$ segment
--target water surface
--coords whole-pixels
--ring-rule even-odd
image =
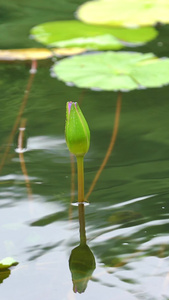
[[[109,144],[113,129],[116,109],[117,93],[107,92],[83,91],[75,87],[70,87],[50,76],[51,60],[38,62],[38,71],[35,76],[23,116],[26,120],[27,148],[22,157],[15,151],[18,131],[15,136],[0,172],[0,232],[1,240],[0,259],[11,255],[19,262],[18,266],[10,270],[12,274],[1,283],[1,299],[5,300],[70,299],[120,299],[145,299],[150,300],[169,299],[169,284],[168,280],[169,264],[169,231],[169,133],[168,102],[169,87],[123,93],[119,130],[113,151],[89,199],[90,204],[85,209],[87,243],[95,257],[96,267],[84,293],[74,293],[71,275],[68,262],[72,249],[78,246],[80,240],[79,231],[78,208],[70,205],[71,199],[71,174],[70,155],[67,149],[64,137],[65,105],[68,100],[79,101],[90,127],[91,133],[91,144],[89,153],[85,156],[85,190],[87,194],[96,173],[101,165]],[[19,1],[9,1],[8,5],[3,2],[4,20],[0,27],[0,32],[4,31],[1,48],[30,47],[36,43],[28,39],[28,28],[41,22],[59,19],[71,19],[79,1],[67,1],[65,6],[59,1],[48,1],[48,12],[46,12],[47,7],[31,1],[28,5],[21,5]],[[7,146],[7,142],[20,108],[29,77],[30,62],[0,63],[1,78],[0,83],[1,90],[0,105],[1,109],[0,126],[1,143],[0,154],[2,160]],[[158,39],[137,50],[144,52],[152,51],[159,56],[168,56],[168,26],[160,27],[160,35]],[[23,170],[22,159],[24,160],[28,177],[27,183]],[[11,39],[11,30],[14,23],[17,34]],[[24,41],[18,34],[21,25]],[[74,202],[77,202],[77,185],[76,185]],[[26,23],[25,15],[29,16],[29,27]],[[58,7],[53,9],[54,3]],[[39,13],[36,20],[37,10]]]

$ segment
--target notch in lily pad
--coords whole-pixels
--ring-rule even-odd
[[[72,85],[72,84],[80,88],[88,88],[96,90],[113,91],[128,91],[138,89],[161,87],[169,84],[169,58],[157,58],[154,54],[150,53],[144,54],[136,52],[119,52],[107,51],[109,52],[96,53],[85,55],[79,55],[74,57],[62,59],[62,60],[53,66],[53,71],[58,79]]]

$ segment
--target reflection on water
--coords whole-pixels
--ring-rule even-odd
[[[76,294],[76,292],[81,293],[85,291],[87,287],[88,282],[90,279],[94,270],[95,270],[95,259],[93,254],[88,245],[84,244],[80,244],[80,245],[73,249],[70,256],[69,262],[69,266],[72,276],[73,286],[73,290]]]
[[[169,299],[169,158],[169,120],[168,116],[169,106],[169,87],[140,91],[135,91],[123,95],[119,127],[113,151],[92,192],[90,205],[85,207],[85,221],[83,206],[72,207],[72,221],[69,220],[69,213],[71,181],[71,171],[69,154],[64,139],[65,105],[67,101],[78,101],[82,92],[74,87],[68,87],[50,76],[49,70],[52,65],[52,61],[40,62],[33,82],[23,116],[27,121],[26,126],[29,136],[24,158],[32,194],[32,201],[28,201],[28,195],[18,153],[14,151],[15,145],[8,139],[16,120],[27,83],[30,63],[0,64],[1,78],[1,107],[0,130],[1,135],[0,156],[1,162],[9,143],[8,153],[3,161],[0,179],[0,257],[12,256],[21,264],[14,270],[8,280],[3,280],[0,272],[1,296],[2,300],[33,300],[42,299],[56,300],[101,299],[110,300],[164,300]],[[117,95],[113,93],[96,92],[87,90],[81,103],[91,130],[91,148],[85,159],[85,185],[87,194],[105,156],[111,137],[115,119],[116,101]],[[153,52],[162,56],[168,56],[168,26],[160,26],[160,40],[147,44],[142,50],[144,52]],[[31,8],[35,1],[31,0],[31,4],[24,8],[30,21],[34,17],[34,26],[38,17],[39,22],[46,20],[48,12],[46,8],[50,6],[49,12],[53,14],[53,19],[57,18],[53,5],[58,11],[57,1],[43,1],[44,5],[42,20],[37,6],[36,10]],[[64,8],[73,11],[80,0],[64,2]],[[20,45],[20,38],[18,34],[18,41],[2,41],[5,48],[9,45]],[[22,17],[13,28],[17,30],[23,29],[22,22],[28,22]],[[17,9],[23,17],[21,1],[15,1]],[[6,34],[2,25],[1,29],[5,38]],[[158,43],[163,41],[163,46],[159,48]],[[78,231],[80,222],[80,245]],[[75,198],[78,189],[75,185]],[[86,219],[87,243],[85,230]],[[72,280],[74,290],[76,294],[72,291]],[[11,21],[15,23],[14,15]],[[6,277],[11,273],[7,272]]]
[[[22,153],[26,152],[27,148],[27,142],[26,127],[25,128],[26,124],[26,120],[24,120],[24,123],[21,123],[21,128],[20,126],[19,131],[16,135],[15,140],[16,147],[15,145],[15,151],[18,153]]]
[[[7,299],[13,299],[12,289],[17,288],[15,299],[37,300],[40,296],[42,300],[50,295],[50,300],[59,299],[78,299],[79,293],[85,291],[83,295],[84,299],[111,299],[128,300],[132,299],[161,300],[169,298],[168,281],[168,257],[169,249],[168,220],[169,212],[168,191],[169,168],[168,151],[169,143],[167,137],[169,103],[167,97],[169,89],[163,89],[159,92],[154,93],[152,101],[148,104],[147,99],[150,93],[146,92],[143,99],[140,91],[125,96],[121,113],[120,125],[116,142],[108,163],[97,182],[90,198],[91,204],[85,207],[86,228],[89,247],[86,243],[84,220],[78,212],[77,207],[72,206],[72,218],[71,227],[68,214],[71,194],[71,171],[69,154],[64,139],[65,102],[70,99],[77,99],[79,95],[78,90],[63,89],[62,83],[52,80],[47,74],[48,68],[42,67],[37,74],[37,82],[35,82],[35,100],[33,108],[31,103],[26,114],[27,129],[29,133],[27,151],[23,153],[32,192],[31,208],[28,198],[25,182],[18,155],[12,146],[0,177],[0,235],[2,243],[1,248],[2,256],[12,256],[21,262],[20,266],[1,286],[2,296],[7,295]],[[116,107],[116,95],[96,94],[88,91],[82,104],[90,122],[92,136],[90,153],[86,156],[85,166],[86,176],[86,188],[89,189],[106,152],[112,132],[114,121],[111,107]],[[4,94],[7,105],[4,110],[7,120],[2,117],[0,121],[1,129],[2,146],[0,154],[2,158],[4,152],[6,139],[13,125],[13,120],[14,105],[8,95]],[[10,69],[4,66],[4,73],[17,72],[17,68],[14,64]],[[78,216],[80,220],[80,246],[78,232]],[[163,96],[163,107],[158,100],[162,92]],[[40,84],[44,77],[47,83],[45,87]],[[159,111],[161,114],[160,123],[156,124]],[[107,105],[101,103],[104,95]],[[72,280],[74,291],[79,292],[72,295]],[[60,98],[56,102],[56,92]],[[46,103],[45,94],[49,95]],[[16,84],[22,83],[19,78]],[[13,109],[9,110],[9,102]],[[20,89],[16,97],[19,98]],[[75,185],[75,199],[77,188]],[[7,80],[6,87],[10,84]],[[97,267],[95,270],[95,259]]]
[[[87,244],[86,243],[85,221],[85,219],[84,204],[80,203],[79,203],[78,207],[79,215],[80,237],[80,245],[74,248],[71,253],[69,260],[69,266],[72,276],[73,286],[73,290],[76,294],[76,292],[81,293],[85,291],[87,287],[88,282],[90,279],[95,269],[95,259],[93,254],[91,250]]]
[[[11,272],[8,268],[7,270],[3,271],[5,270],[1,271],[0,272],[0,284],[3,283],[4,280],[10,276]]]
[[[44,136],[38,136],[36,137],[30,137],[28,140],[28,149],[29,151],[36,150],[41,150],[54,152],[59,149],[61,148],[62,152],[64,150],[62,149],[65,144],[66,146],[65,139],[63,138],[54,137]],[[65,145],[65,149],[66,149],[66,147]]]

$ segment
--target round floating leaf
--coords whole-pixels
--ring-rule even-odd
[[[29,60],[39,60],[46,59],[53,56],[50,50],[39,48],[28,48],[26,49],[10,49],[0,50],[0,61],[5,61],[22,60],[22,61]]]
[[[67,83],[76,85],[77,87],[94,89],[99,90],[118,90],[127,91],[135,89],[140,89],[150,87],[160,87],[163,85],[169,84],[169,59],[159,59],[152,54],[153,53],[144,54],[133,52],[118,52],[118,53],[109,51],[109,52],[91,54],[87,55],[81,55],[64,59],[54,65],[53,70],[57,77]]]
[[[19,60],[23,61],[28,60],[41,60],[50,58],[54,56],[54,55],[59,56],[66,56],[78,54],[83,52],[87,50],[80,48],[70,48],[52,49],[52,51],[44,48],[28,48],[26,49],[14,49],[4,50],[0,50],[0,61],[10,61]]]
[[[158,22],[169,23],[169,0],[138,0],[140,1],[132,0],[117,0],[119,1],[111,0],[101,0],[99,1],[93,1],[87,2],[80,6],[77,12],[78,18],[84,22],[92,24],[100,24],[104,25],[128,27],[141,26],[147,26],[155,24]]]
[[[84,37],[74,39],[66,41],[57,42],[56,45],[55,44],[55,43],[52,45],[59,47],[73,47],[77,46],[85,48],[89,50],[105,50],[112,49],[117,50],[123,48],[124,46],[117,38],[109,34],[107,34],[105,35],[98,36],[92,37],[88,37],[84,38]]]
[[[112,28],[113,35],[125,43],[132,43],[137,45],[137,43],[143,44],[151,40],[156,38],[158,34],[157,29],[156,31],[153,27],[149,27],[131,28],[133,29],[119,27],[117,28],[113,27],[115,28]],[[106,28],[110,28],[112,27],[108,27]]]
[[[74,20],[68,21],[61,21],[45,23],[37,26],[32,29],[31,33],[34,39],[48,46],[53,47],[63,48],[70,47],[82,47],[87,49],[104,50],[112,49],[115,50],[121,49],[127,43],[143,43],[155,38],[157,35],[157,31],[153,28],[135,29],[131,30],[127,29],[122,29],[84,24],[84,23]]]

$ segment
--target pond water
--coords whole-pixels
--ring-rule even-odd
[[[51,60],[45,60],[39,62],[22,116],[25,123],[24,139],[27,143],[25,152],[16,151],[19,135],[20,121],[13,138],[11,132],[20,112],[29,78],[30,62],[0,63],[1,78],[0,83],[1,92],[0,103],[0,125],[1,141],[0,154],[1,158],[0,167],[0,236],[1,240],[0,259],[11,256],[19,263],[1,283],[1,300],[28,300],[49,299],[70,300],[79,299],[132,300],[137,299],[158,300],[169,299],[169,130],[169,103],[168,99],[169,87],[123,93],[118,131],[112,153],[88,199],[90,204],[85,207],[85,217],[86,227],[84,228],[84,215],[76,205],[71,205],[71,201],[77,202],[77,183],[73,194],[71,190],[73,176],[77,180],[64,138],[65,108],[66,101],[79,101],[91,131],[91,147],[85,158],[85,193],[89,191],[92,182],[103,161],[109,145],[114,127],[118,94],[113,92],[98,92],[70,87],[50,76]],[[23,4],[18,0],[14,2],[2,3],[3,19],[0,29],[2,35],[1,48],[22,48],[40,46],[36,42],[29,40],[28,35],[31,27],[42,22],[60,19],[71,19],[76,8],[82,1],[44,1],[40,4],[33,0]],[[161,26],[158,39],[134,51],[152,52],[159,56],[168,56],[168,42],[169,26]],[[88,248],[84,244],[73,252],[85,235],[85,228]],[[82,231],[80,237],[79,230],[79,217]],[[74,290],[72,280],[71,270],[73,270]],[[68,261],[72,252],[75,257]],[[84,293],[75,293],[76,290]]]

